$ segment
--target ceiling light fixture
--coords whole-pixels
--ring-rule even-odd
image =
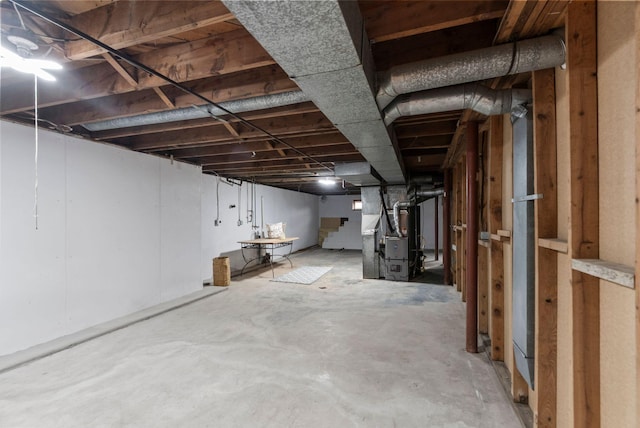
[[[32,51],[38,49],[38,45],[32,41],[22,37],[16,36],[8,36],[7,40],[15,46],[15,52],[7,47],[0,45],[0,67],[10,67],[17,71],[33,74],[44,80],[55,82],[56,78],[45,70],[58,70],[63,69],[61,65],[53,61],[40,59],[31,59]]]
[[[324,177],[324,178],[319,179],[318,182],[319,183],[323,185],[328,186],[335,185],[336,183],[336,181],[329,178]]]

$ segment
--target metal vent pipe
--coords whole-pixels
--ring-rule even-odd
[[[509,113],[513,107],[525,103],[531,99],[531,91],[526,89],[515,89],[495,90],[476,83],[467,84],[435,89],[413,93],[396,98],[384,111],[384,124],[389,125],[399,117],[410,116],[456,110],[470,109],[488,116]]]
[[[137,126],[152,125],[163,123],[203,118],[215,116],[223,116],[227,114],[223,110],[211,105],[201,105],[140,115],[119,118],[98,122],[83,124],[86,129],[93,132]],[[309,101],[309,98],[301,91],[292,91],[287,92],[231,101],[220,103],[219,105],[233,113],[237,113],[285,106]]]
[[[394,226],[396,233],[399,237],[403,237],[405,235],[401,232],[399,221],[399,214],[400,208],[405,208],[416,204],[416,197],[422,197],[429,198],[445,194],[444,193],[444,189],[439,189],[435,190],[419,190],[415,191],[413,199],[410,201],[398,201],[394,203],[393,208],[393,214]]]
[[[483,49],[415,62],[394,67],[381,77],[379,88],[376,98],[377,103],[380,109],[384,108],[398,95],[431,89],[484,80],[497,77],[559,66],[565,62],[566,47],[562,37],[554,34],[537,38],[519,41]]]

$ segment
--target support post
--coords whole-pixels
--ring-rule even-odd
[[[478,234],[478,214],[477,210],[478,202],[476,174],[478,167],[478,126],[477,122],[468,122],[466,130],[467,145],[466,150],[467,155],[466,160],[467,198],[467,209],[466,222],[467,226],[466,241],[467,245],[466,270],[467,317],[466,332],[466,348],[467,352],[474,353],[478,353],[477,338],[477,288]]]
[[[434,243],[435,261],[439,260],[439,219],[438,206],[439,198],[437,195],[434,199],[434,226],[435,232],[434,239]]]
[[[450,264],[451,266],[451,193],[452,189],[451,182],[451,169],[446,169],[444,172],[444,182],[445,192],[443,198],[443,254],[444,276],[444,282],[447,286],[452,284],[452,278]]]
[[[574,1],[569,4],[566,19],[567,63],[569,98],[570,172],[570,225],[568,241],[568,254],[570,258],[599,259],[599,210],[598,151],[597,62],[596,1]],[[573,269],[571,277],[573,325],[573,363],[574,423],[576,427],[599,428],[601,422],[600,405],[600,336],[599,279]]]
[[[504,339],[505,335],[504,320],[504,266],[503,243],[492,239],[491,244],[490,292],[491,316],[491,358],[495,361],[504,361]],[[502,179],[503,157],[503,116],[491,116],[490,121],[489,154],[489,184],[488,188],[489,196],[489,230],[492,235],[497,235],[498,230],[502,229]]]
[[[556,428],[557,414],[557,309],[558,299],[557,286],[558,280],[557,253],[544,248],[537,247],[535,264],[536,298],[535,343],[535,385],[537,392],[536,405],[533,409],[538,428]],[[543,198],[535,201],[535,243],[540,238],[550,237],[555,238],[557,234],[558,203],[557,198],[557,155],[555,97],[555,73],[553,68],[533,72],[534,146],[535,194],[542,194]]]

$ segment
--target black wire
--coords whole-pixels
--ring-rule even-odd
[[[289,144],[262,128],[232,112],[222,106],[166,76],[132,58],[126,54],[61,21],[47,15],[43,12],[19,0],[8,0],[12,3],[21,7],[31,13],[79,37],[88,41],[120,58],[131,65],[153,76],[160,78],[175,87],[217,108],[246,125],[266,135],[274,141],[279,143],[328,170],[333,172],[333,169]]]

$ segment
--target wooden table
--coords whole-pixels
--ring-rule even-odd
[[[294,267],[289,257],[291,254],[293,246],[293,241],[300,239],[297,237],[289,237],[284,239],[276,238],[264,238],[240,241],[242,255],[245,263],[241,271],[241,275],[249,264],[256,261],[260,264],[265,264],[269,262],[272,271],[272,275],[274,278],[274,272],[273,265],[274,257],[281,257],[287,259],[292,267]],[[257,256],[253,258],[248,258],[245,251],[248,249],[257,249]],[[275,249],[288,247],[288,251],[283,254],[274,254]],[[264,256],[262,254],[262,250],[266,250]],[[266,251],[271,249],[271,253]]]

